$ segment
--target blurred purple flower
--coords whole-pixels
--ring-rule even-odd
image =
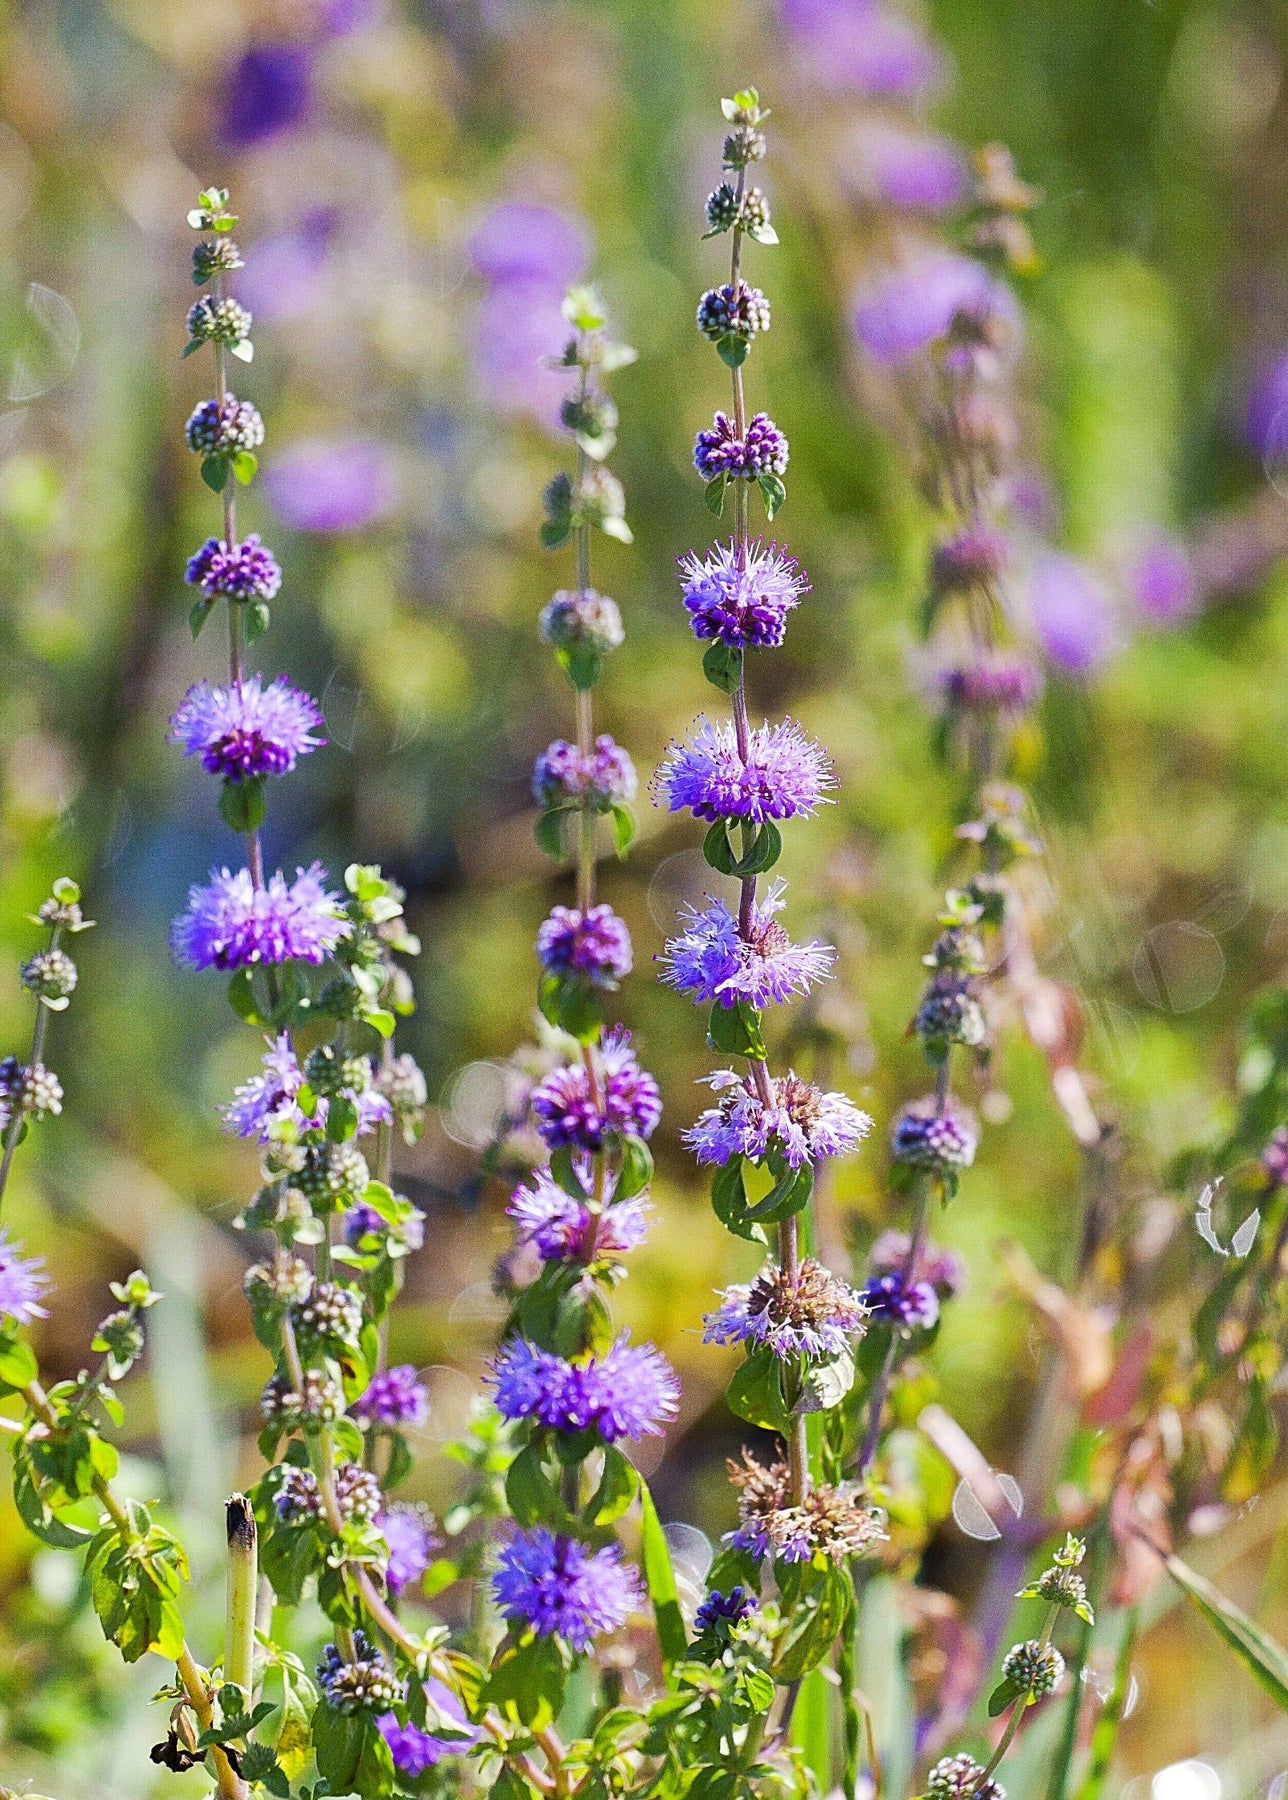
[[[1087,676],[1107,659],[1116,646],[1118,635],[1109,594],[1100,579],[1085,563],[1065,554],[1046,552],[1034,562],[1030,584],[1030,603],[1035,630],[1046,655],[1070,675]]]
[[[885,119],[863,120],[848,134],[842,149],[840,171],[845,185],[861,199],[869,203],[913,210],[942,211],[957,205],[965,194],[968,172],[965,156],[954,140]]]
[[[283,520],[295,530],[323,533],[338,533],[360,529],[387,515],[397,503],[397,484],[391,448],[376,439],[309,438],[296,440],[271,461],[263,477],[270,498]]]
[[[293,317],[309,310],[322,290],[322,273],[338,221],[335,208],[319,207],[308,210],[297,227],[260,240],[238,280],[239,296],[260,321]]]
[[[1177,539],[1159,533],[1138,549],[1127,569],[1127,589],[1137,608],[1159,624],[1166,625],[1178,623],[1196,610],[1198,599],[1195,576],[1187,551]]]
[[[1271,362],[1263,366],[1253,378],[1249,392],[1244,420],[1244,437],[1249,448],[1264,460],[1272,457],[1281,458],[1288,443],[1288,351],[1284,351]]]
[[[373,21],[382,9],[381,0],[324,0],[319,21],[322,31],[334,36],[343,36]]]
[[[780,13],[784,27],[814,79],[829,89],[849,88],[867,96],[915,97],[939,80],[944,72],[944,53],[916,24],[891,8],[882,7],[873,0],[780,0]]]
[[[491,285],[535,281],[557,297],[585,271],[590,255],[590,234],[584,221],[575,215],[533,202],[505,201],[494,205],[482,218],[468,241],[467,249],[472,266]]]
[[[879,363],[898,363],[946,336],[955,316],[961,311],[981,320],[991,314],[1002,319],[1012,331],[1018,330],[1018,311],[1011,290],[980,263],[956,251],[938,250],[919,254],[870,283],[855,301],[854,326],[860,345]]]
[[[561,355],[571,331],[561,312],[563,286],[553,287],[543,279],[523,278],[498,283],[483,299],[474,325],[473,370],[486,403],[506,413],[530,416],[551,432],[559,430],[559,410],[569,388],[568,372],[544,367],[542,359]]]
[[[250,46],[228,72],[221,97],[217,134],[223,144],[236,149],[248,148],[302,123],[311,109],[313,82],[313,52],[307,44],[296,41],[258,43]]]

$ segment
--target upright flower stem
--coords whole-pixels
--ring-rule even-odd
[[[23,1121],[23,1109],[15,1095],[11,1108],[11,1115],[3,1136],[3,1149],[0,1155],[0,1204],[2,1204]],[[38,998],[32,1037],[29,1066],[34,1068],[41,1063],[48,1022],[49,1008]],[[61,928],[56,922],[51,928],[48,949],[52,952],[58,948]]]
[[[178,1676],[202,1730],[209,1730],[214,1723],[214,1705],[212,1691],[185,1641],[174,1661]],[[125,1544],[135,1542],[136,1534],[128,1510],[106,1478],[96,1473],[92,1483],[94,1493]],[[236,1773],[222,1747],[216,1746],[212,1752],[218,1792],[222,1800],[248,1800],[249,1789]],[[61,1430],[61,1421],[39,1380],[33,1380],[22,1388],[23,1397],[33,1415],[52,1433]]]
[[[991,1778],[1003,1760],[1015,1738],[1028,1707],[1028,1695],[1020,1695],[1014,1703],[1006,1729],[991,1757],[972,1788],[970,1800],[984,1793]],[[1039,1642],[1043,1649],[1049,1642],[1059,1608],[1053,1605],[1049,1610]]]
[[[800,1505],[808,1492],[810,1479],[805,1415],[792,1408],[788,1450],[793,1504]],[[731,698],[737,753],[745,766],[750,761],[750,729],[746,689],[746,652],[741,657],[737,684]],[[750,535],[749,519],[750,483],[742,479],[734,483],[734,544],[739,566],[746,566]],[[799,1272],[799,1217],[795,1213],[778,1225],[778,1259],[785,1276],[794,1282]],[[741,878],[738,918],[739,936],[749,944],[753,939],[757,876],[753,874]],[[732,403],[735,432],[741,440],[746,435],[746,404],[742,365],[732,368]],[[775,1103],[769,1066],[763,1058],[749,1058],[749,1066],[759,1099],[767,1109]],[[743,228],[737,221],[731,232],[730,286],[736,296],[740,279]],[[739,215],[746,192],[746,166],[738,170],[736,190]],[[743,855],[750,850],[753,833],[750,824],[744,821],[741,831]]]

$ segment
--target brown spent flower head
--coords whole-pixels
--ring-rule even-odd
[[[744,1451],[741,1464],[730,1459],[727,1466],[731,1483],[739,1489],[739,1524],[733,1542],[757,1555],[768,1553],[786,1562],[805,1561],[820,1553],[839,1563],[851,1556],[862,1554],[887,1536],[878,1513],[864,1503],[858,1483],[816,1484],[799,1505],[790,1504],[791,1482],[789,1465],[781,1459],[766,1467]]]
[[[794,1272],[770,1262],[750,1286],[745,1309],[751,1338],[772,1343],[783,1336],[789,1340],[827,1340],[838,1331],[848,1338],[861,1336],[866,1329],[867,1311],[851,1288],[813,1257],[805,1257]]]

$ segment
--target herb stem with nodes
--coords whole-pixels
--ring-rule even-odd
[[[806,1417],[794,1404],[799,1395],[787,1394],[791,1423],[787,1444],[793,1504],[800,1505],[808,1493],[810,1480]],[[737,683],[731,698],[736,747],[744,768],[751,762],[751,747],[746,685],[746,651],[739,658]],[[734,483],[734,547],[739,569],[746,568],[750,538],[750,483],[742,479]],[[799,1215],[794,1213],[778,1224],[778,1260],[787,1281],[793,1285],[799,1276],[800,1254]],[[737,169],[735,193],[737,213],[731,234],[730,289],[735,298],[739,292],[743,235],[742,214],[746,191],[746,162]],[[753,873],[741,877],[738,916],[738,934],[745,943],[753,943],[757,876]],[[734,429],[740,441],[746,437],[746,403],[742,364],[737,362],[731,370]],[[767,1061],[762,1057],[750,1057],[749,1066],[759,1098],[767,1109],[774,1105],[773,1083]],[[741,824],[741,842],[744,860],[751,851],[754,832],[749,820]]]
[[[2,1203],[23,1123],[24,1114],[23,1107],[15,1095],[3,1140],[3,1151],[0,1155],[0,1205]],[[33,1069],[41,1064],[47,1030],[49,1008],[38,1000],[32,1035],[30,1054],[30,1065]],[[51,927],[48,949],[51,953],[58,949],[62,926],[55,922]]]
[[[211,1729],[215,1721],[214,1696],[206,1676],[196,1662],[185,1640],[174,1659],[178,1676],[203,1732]],[[92,1479],[92,1489],[124,1545],[131,1546],[139,1540],[127,1507],[104,1476],[96,1472]],[[233,1768],[223,1747],[218,1745],[211,1750],[220,1800],[248,1800],[249,1790]],[[30,1411],[50,1433],[60,1433],[63,1423],[38,1379],[33,1379],[22,1387],[23,1397]]]
[[[1015,1739],[1024,1716],[1032,1700],[1029,1692],[1021,1692],[1014,1700],[1006,1728],[993,1753],[971,1790],[968,1800],[985,1793],[990,1780],[1003,1760]],[[1043,1629],[1038,1641],[1040,1650],[1044,1651],[1049,1643],[1060,1607],[1053,1604],[1048,1610]]]

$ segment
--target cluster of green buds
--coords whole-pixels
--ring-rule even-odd
[[[990,1719],[1010,1712],[1008,1723],[986,1766],[964,1752],[943,1758],[932,1768],[922,1800],[1005,1800],[1005,1791],[993,1777],[1009,1748],[1027,1711],[1056,1690],[1065,1674],[1065,1658],[1050,1639],[1061,1612],[1070,1612],[1089,1626],[1094,1624],[1094,1612],[1087,1599],[1085,1582],[1078,1570],[1085,1557],[1085,1542],[1069,1533],[1052,1555],[1050,1566],[1018,1592],[1017,1599],[1040,1599],[1046,1603],[1047,1613],[1039,1636],[1014,1643],[1002,1659],[1000,1680],[987,1702]]]
[[[41,1121],[62,1112],[63,1092],[59,1078],[43,1061],[49,1014],[66,1011],[78,981],[78,966],[62,947],[61,939],[91,929],[94,922],[84,918],[80,904],[81,890],[73,880],[62,876],[53,883],[51,893],[34,914],[27,915],[30,922],[47,928],[49,935],[46,945],[23,962],[18,973],[21,986],[36,997],[38,1004],[29,1056],[25,1063],[11,1055],[0,1061],[0,1143],[0,1202],[3,1196],[15,1150],[24,1138],[30,1121]]]
[[[572,435],[580,455],[575,475],[562,471],[551,480],[542,497],[546,517],[541,529],[541,543],[547,548],[558,548],[580,529],[593,529],[626,545],[633,539],[625,517],[625,497],[621,482],[603,464],[616,444],[617,408],[600,384],[600,378],[636,361],[636,350],[604,335],[608,318],[598,293],[592,288],[574,285],[563,300],[562,313],[573,332],[560,356],[545,359],[545,367],[578,371],[578,386],[561,404],[560,422]],[[580,634],[572,620],[542,628],[577,685],[592,685],[598,668],[594,659],[622,641],[610,622],[587,618]],[[585,679],[581,682],[573,672],[574,662]]]

